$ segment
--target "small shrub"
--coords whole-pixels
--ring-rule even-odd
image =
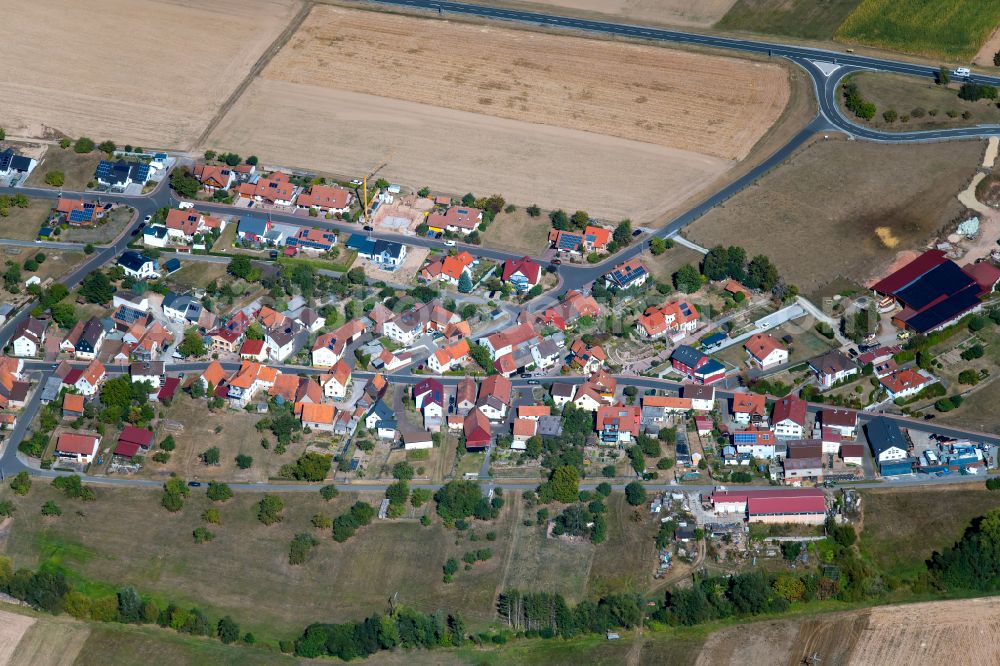
[[[200,544],[208,542],[214,539],[215,534],[203,527],[198,527],[193,530],[193,537],[196,544]]]

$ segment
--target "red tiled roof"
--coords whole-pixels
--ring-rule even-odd
[[[759,333],[752,335],[745,343],[743,348],[759,361],[765,360],[770,354],[776,350],[786,350],[786,347],[773,336],[765,333]]]
[[[772,422],[776,424],[787,419],[801,426],[805,426],[807,415],[807,402],[795,396],[786,396],[774,404],[772,416]]]
[[[93,455],[97,438],[91,435],[85,435],[77,433],[64,432],[59,436],[56,448],[59,452],[73,453],[87,455]]]
[[[525,256],[520,259],[511,259],[505,260],[503,265],[502,280],[507,282],[513,274],[520,273],[532,284],[537,284],[541,269],[540,265],[529,257]]]
[[[153,433],[147,430],[131,426],[125,426],[122,431],[119,437],[119,441],[132,442],[147,449],[152,443],[153,439]]]
[[[121,456],[130,458],[136,456],[140,449],[139,444],[127,441],[119,440],[113,454],[116,456]]]

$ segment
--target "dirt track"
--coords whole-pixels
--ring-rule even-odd
[[[790,97],[787,75],[780,66],[642,45],[317,5],[287,45],[263,71],[263,79],[364,93],[475,113],[568,128],[688,150],[730,160],[743,158],[782,112]]]
[[[217,0],[209,4],[194,0],[52,0],[30,3],[8,1],[3,3],[4,65],[0,78],[5,92],[0,102],[0,117],[9,135],[41,137],[59,132],[73,137],[82,135],[153,147],[188,148],[229,93],[234,89],[300,6],[295,0]]]

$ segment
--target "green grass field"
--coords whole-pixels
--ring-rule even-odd
[[[863,492],[862,508],[864,516],[864,526],[860,539],[862,553],[890,576],[910,581],[926,570],[925,562],[933,552],[951,546],[959,539],[971,520],[1000,505],[1000,493],[985,490],[981,485],[975,483],[973,487],[945,487],[905,490]]]
[[[719,29],[744,31],[798,37],[806,39],[831,39],[846,17],[856,8],[860,0],[826,0],[819,2],[815,0],[738,0],[715,26]]]
[[[837,39],[903,52],[952,58],[964,61],[970,60],[978,51],[1000,21],[1000,0],[863,0],[836,32]]]

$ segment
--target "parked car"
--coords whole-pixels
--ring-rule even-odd
[[[552,258],[551,264],[556,265],[561,265],[562,261],[560,258],[554,258],[553,260]]]
[[[925,421],[926,420],[932,420],[936,417],[935,416],[934,414],[927,414],[923,417]]]
[[[529,385],[539,385],[540,381],[536,379],[531,379],[526,383]]]
[[[152,215],[146,215],[143,220],[143,224],[147,224],[151,222],[153,217]]]
[[[439,239],[443,236],[443,232],[438,231],[434,236],[435,239]]]
[[[277,259],[279,254],[277,250],[270,250],[269,255],[270,259]]]
[[[632,232],[632,237],[636,237],[642,234],[644,232],[640,229],[637,229]]]
[[[449,247],[455,247],[456,245],[456,241],[451,239],[450,239],[445,241],[445,245]]]
[[[199,487],[203,484],[201,482],[193,481],[189,481],[187,485],[190,487]]]
[[[183,201],[178,204],[178,208],[183,210],[186,209],[190,209],[194,207],[194,203],[192,202]]]
[[[366,225],[362,228],[366,231],[372,231],[374,230],[373,226],[369,225]]]

